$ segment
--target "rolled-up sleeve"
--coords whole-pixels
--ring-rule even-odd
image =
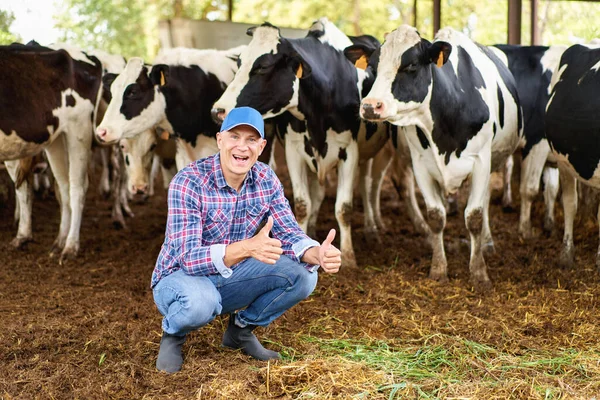
[[[168,245],[174,249],[175,261],[184,272],[189,275],[205,276],[219,272],[226,275],[228,270],[222,262],[225,245],[202,246],[202,235],[201,200],[195,182],[186,175],[176,175],[169,186],[168,197],[168,208],[167,233]],[[217,264],[220,259],[222,265]]]

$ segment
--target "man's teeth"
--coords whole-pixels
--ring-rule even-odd
[[[239,160],[244,161],[248,159],[248,157],[234,156],[236,155],[232,156],[237,160]]]

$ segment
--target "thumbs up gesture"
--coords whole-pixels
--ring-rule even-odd
[[[283,252],[280,241],[269,237],[269,233],[273,226],[273,218],[269,216],[266,224],[254,237],[248,240],[248,247],[247,249],[251,257],[268,264],[275,264]]]
[[[327,273],[336,273],[339,271],[341,264],[341,254],[340,250],[335,247],[332,243],[335,238],[336,234],[336,229],[331,229],[327,237],[323,242],[319,248],[319,263],[322,269]]]

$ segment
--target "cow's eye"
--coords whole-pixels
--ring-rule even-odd
[[[401,72],[409,73],[413,73],[417,71],[417,66],[414,64],[409,64],[401,68]]]
[[[129,86],[126,90],[124,96],[126,98],[132,98],[136,97],[139,93],[139,91],[137,87],[135,86]]]
[[[156,145],[157,144],[152,144],[150,148],[150,151],[153,151],[155,149]]]
[[[253,69],[254,74],[264,74],[268,72],[270,68],[270,66],[258,65]]]

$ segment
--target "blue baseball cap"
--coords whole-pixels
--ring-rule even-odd
[[[221,126],[221,131],[228,131],[240,125],[247,125],[255,129],[259,133],[260,137],[264,139],[264,122],[261,114],[253,108],[249,107],[237,107],[239,108],[234,108],[228,113]]]

